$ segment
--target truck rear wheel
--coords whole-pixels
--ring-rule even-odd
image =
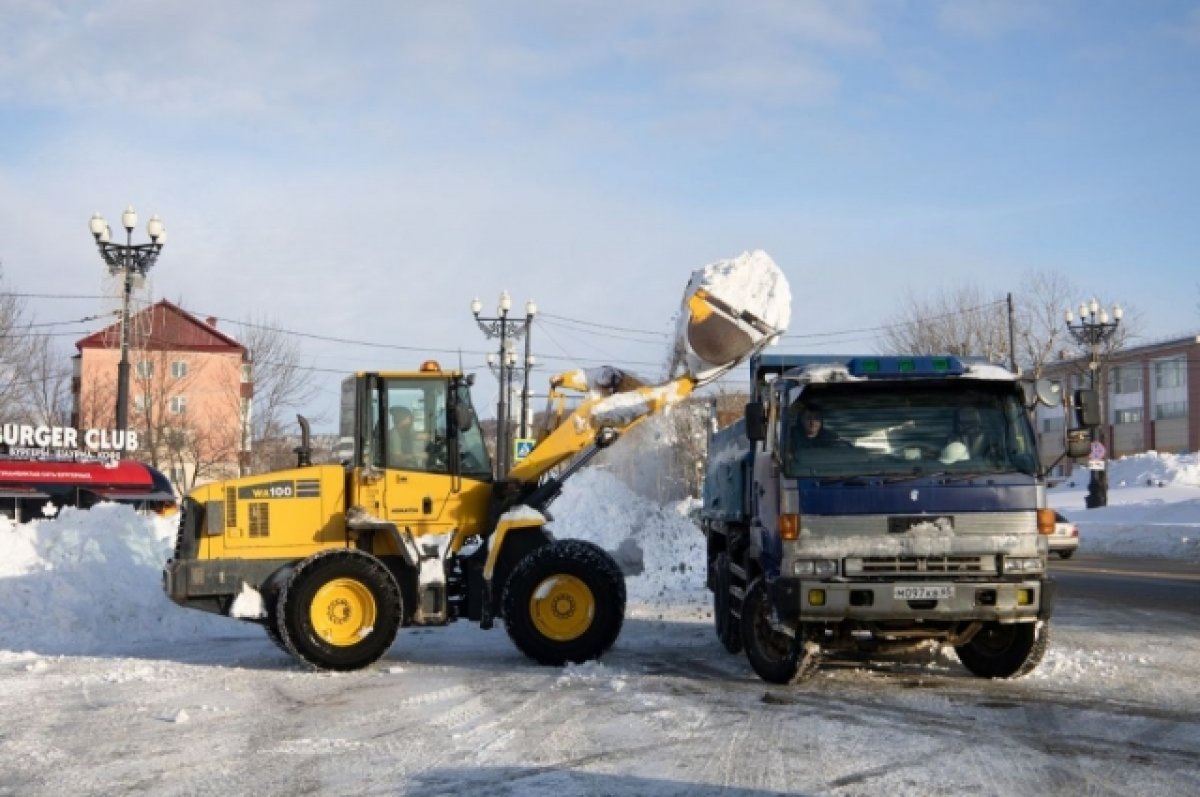
[[[713,596],[713,613],[715,630],[718,639],[727,652],[735,654],[741,652],[743,646],[739,621],[732,613],[730,589],[732,575],[729,566],[730,562],[727,552],[722,552],[717,557],[713,565],[715,586]]]
[[[352,549],[339,549],[318,554],[299,564],[279,595],[277,627],[287,650],[314,668],[347,671],[366,667],[384,655],[393,643],[403,617],[401,592],[395,579],[385,566],[371,555]]]
[[[503,611],[508,634],[518,649],[541,664],[559,666],[569,661],[577,663],[597,658],[615,642],[623,623],[626,599],[624,578],[618,566],[604,550],[589,542],[578,540],[561,540],[544,545],[531,552],[519,562],[507,580],[503,595]]]
[[[954,648],[962,664],[976,676],[987,678],[1003,678],[1020,677],[1032,671],[1042,659],[1049,644],[1049,626],[1044,622],[1030,623],[1002,624],[993,622],[986,625],[966,644]]]
[[[807,680],[815,675],[819,662],[819,646],[813,642],[806,643],[774,629],[770,621],[771,607],[764,580],[760,577],[753,580],[747,587],[742,607],[741,636],[749,662],[758,676],[769,683],[782,684],[796,684]],[[797,631],[798,636],[803,637],[803,627]]]

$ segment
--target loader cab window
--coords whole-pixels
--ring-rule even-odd
[[[384,382],[383,411],[381,419],[381,444],[383,463],[386,468],[437,473],[448,473],[448,442],[446,430],[447,385],[445,379],[389,379]]]
[[[469,418],[470,426],[466,429],[459,428],[458,433],[459,455],[462,467],[461,472],[464,476],[490,480],[492,471],[489,457],[479,422],[471,401],[470,390],[466,384],[458,384],[455,394],[456,403],[455,414]]]

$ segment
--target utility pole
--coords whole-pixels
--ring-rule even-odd
[[[499,338],[499,352],[488,354],[488,364],[497,378],[500,389],[497,410],[496,461],[495,476],[500,479],[510,470],[512,440],[510,415],[512,410],[511,389],[516,362],[513,341],[525,337],[526,355],[523,380],[527,390],[529,371],[532,364],[529,336],[537,307],[532,299],[525,304],[526,315],[524,319],[509,319],[512,301],[506,289],[500,293],[496,317],[481,317],[482,303],[477,297],[471,301],[471,310],[480,328],[487,338]],[[521,434],[525,434],[526,401],[523,394],[522,409]]]

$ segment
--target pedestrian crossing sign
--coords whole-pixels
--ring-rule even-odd
[[[518,462],[523,460],[528,456],[535,446],[535,440],[530,438],[516,438],[513,443],[514,447],[514,461]]]

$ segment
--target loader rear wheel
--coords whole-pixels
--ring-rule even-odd
[[[366,667],[384,655],[393,643],[403,615],[401,592],[395,579],[385,565],[367,553],[345,548],[317,554],[299,565],[279,596],[277,627],[287,650],[314,668],[347,671]]]
[[[733,615],[730,588],[732,575],[730,571],[728,553],[721,552],[714,561],[715,585],[713,596],[713,611],[715,631],[718,639],[724,648],[730,653],[739,653],[743,646],[739,619]]]
[[[615,642],[623,623],[626,597],[624,578],[618,566],[604,550],[588,542],[577,540],[561,540],[544,545],[531,552],[519,562],[507,580],[503,595],[503,611],[508,634],[518,649],[541,664],[559,666],[569,661],[577,663],[597,658]]]

